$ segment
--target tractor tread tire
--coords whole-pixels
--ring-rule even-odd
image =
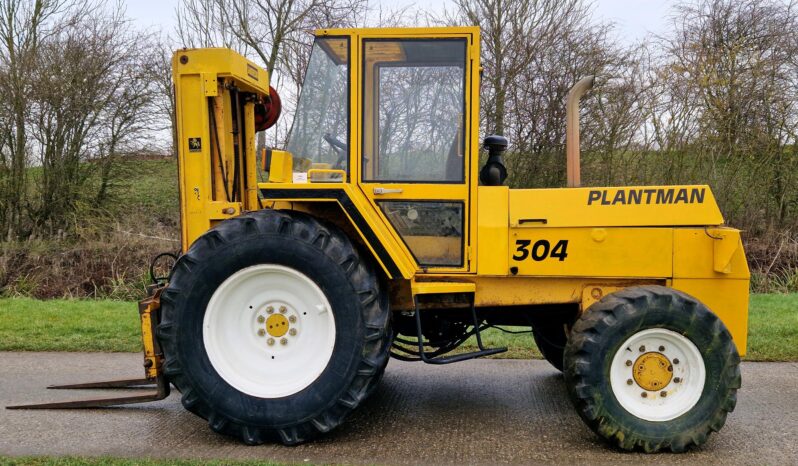
[[[580,416],[595,433],[624,450],[639,450],[654,452],[667,449],[673,452],[681,452],[704,443],[710,434],[722,428],[729,413],[735,409],[737,389],[741,387],[740,359],[735,345],[728,331],[719,318],[704,305],[685,293],[667,287],[651,285],[628,288],[608,295],[590,307],[574,324],[565,351],[565,378],[569,394]],[[613,342],[619,347],[631,334],[648,327],[669,327],[691,339],[704,337],[706,345],[697,345],[706,365],[711,364],[701,398],[691,410],[675,419],[661,423],[642,420],[625,411],[616,400],[609,385],[609,364],[615,352]],[[666,322],[669,315],[685,324],[684,328]],[[656,325],[657,319],[665,320],[665,325]]]
[[[561,372],[564,370],[564,351],[567,340],[567,336],[564,329],[560,329],[561,334],[554,334],[555,330],[550,327],[545,329],[540,327],[536,328],[533,324],[532,331],[532,336],[537,347],[544,359],[548,362],[556,369]]]
[[[157,334],[165,355],[164,372],[182,394],[181,401],[186,409],[207,420],[212,431],[240,438],[245,444],[256,445],[269,441],[278,440],[287,445],[295,445],[307,441],[340,425],[348,414],[362,403],[373,391],[383,374],[388,361],[392,335],[388,300],[382,284],[368,260],[364,260],[348,238],[334,226],[303,213],[294,211],[262,210],[245,214],[222,222],[201,236],[176,263],[168,286],[161,295],[161,320]],[[346,276],[359,303],[364,334],[359,359],[352,371],[348,386],[343,389],[321,409],[295,422],[270,425],[253,425],[215,408],[214,403],[199,393],[196,380],[189,376],[179,355],[178,336],[180,329],[180,313],[189,312],[185,290],[191,290],[198,273],[205,267],[212,268],[214,258],[225,248],[235,242],[275,236],[287,237],[315,249],[318,253],[335,262]],[[248,408],[241,404],[242,411]],[[208,358],[203,349],[202,356]],[[318,380],[305,390],[317,384]],[[202,335],[194,335],[201,340]]]

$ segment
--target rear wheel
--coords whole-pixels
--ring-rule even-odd
[[[559,371],[563,371],[564,364],[563,359],[564,352],[567,339],[566,327],[564,323],[556,322],[547,322],[533,325],[532,332],[536,344],[543,357],[554,367]]]
[[[570,395],[581,417],[596,433],[623,449],[631,450],[638,448],[650,452],[666,449],[677,452],[706,442],[708,435],[719,430],[736,404],[736,392],[741,382],[738,353],[729,333],[721,321],[705,306],[686,294],[660,286],[645,286],[626,289],[609,295],[589,308],[576,322],[571,332],[565,351],[565,377]]]
[[[304,214],[265,210],[224,221],[197,240],[175,266],[170,282],[161,297],[162,319],[158,334],[166,357],[164,369],[171,382],[181,391],[184,407],[208,420],[213,430],[240,438],[251,445],[275,438],[287,444],[301,443],[335,427],[372,392],[384,370],[391,338],[387,297],[370,265],[360,255],[344,235]]]

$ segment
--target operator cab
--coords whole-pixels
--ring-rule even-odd
[[[417,267],[466,271],[469,266],[465,253],[473,213],[468,201],[477,183],[477,168],[466,154],[478,150],[478,69],[472,56],[479,38],[477,27],[434,30],[397,29],[395,34],[386,36],[385,31],[360,30],[318,31],[314,44],[286,150],[292,154],[294,172],[327,171],[325,178],[309,176],[310,181],[341,182],[359,185],[369,202],[388,224]]]

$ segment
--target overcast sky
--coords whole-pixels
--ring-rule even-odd
[[[649,32],[660,34],[664,32],[668,22],[667,17],[669,0],[595,0],[595,14],[600,18],[614,22],[616,26],[616,35],[620,40],[632,42],[642,38]],[[169,32],[175,25],[175,7],[179,0],[126,0],[128,15],[143,26],[159,28]],[[441,11],[448,2],[444,0],[425,0],[421,1],[407,0],[368,0],[371,7],[381,4],[386,7],[396,5],[417,7],[422,4],[433,11]]]

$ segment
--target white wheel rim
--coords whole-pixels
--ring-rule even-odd
[[[614,356],[610,367],[610,379],[612,391],[620,405],[634,416],[648,421],[661,422],[674,419],[684,414],[694,407],[701,397],[706,379],[706,371],[703,359],[698,349],[692,341],[680,334],[670,330],[659,328],[653,328],[638,332],[624,342]],[[672,374],[670,379],[655,376],[649,377],[644,374],[655,373],[661,361],[668,361],[673,371],[665,369]],[[656,389],[652,389],[655,384],[659,384]],[[647,370],[654,366],[654,371]]]
[[[325,369],[332,355],[335,341],[335,323],[332,309],[324,293],[310,278],[294,269],[280,265],[262,264],[243,269],[228,277],[215,291],[208,304],[203,320],[203,342],[211,364],[223,379],[234,388],[249,395],[262,398],[278,398],[298,393],[317,379]]]

